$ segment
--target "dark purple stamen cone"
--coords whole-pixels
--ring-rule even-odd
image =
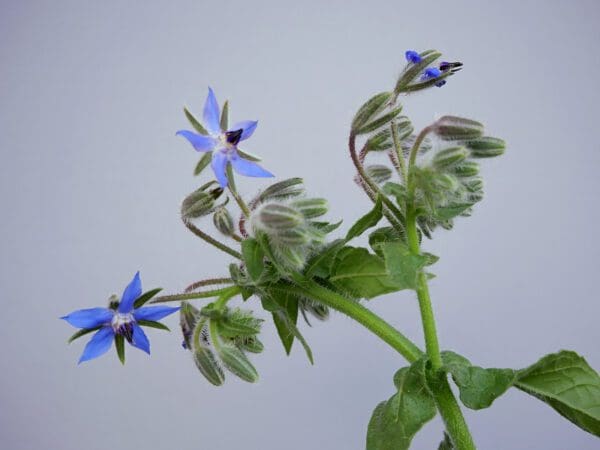
[[[461,70],[459,69],[463,64],[460,62],[445,62],[445,61],[440,63],[439,68],[442,72],[445,72],[451,69]]]
[[[120,325],[116,332],[116,333],[124,336],[127,341],[131,344],[132,343],[133,335],[133,324],[134,323],[131,322]]]
[[[225,133],[227,142],[233,145],[237,145],[239,142],[241,138],[243,132],[243,128],[238,130],[232,131],[228,131]]]

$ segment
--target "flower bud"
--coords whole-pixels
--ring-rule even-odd
[[[414,128],[409,118],[402,115],[397,122],[397,126],[398,138],[401,141],[407,138],[414,132]]]
[[[213,222],[217,230],[226,236],[231,236],[234,231],[234,225],[233,220],[228,210],[224,207],[219,207],[215,212],[213,216]]]
[[[466,161],[461,164],[456,166],[452,168],[453,173],[462,178],[467,178],[472,177],[478,175],[479,171],[479,166],[477,163],[470,161]]]
[[[260,340],[254,336],[250,336],[245,338],[236,340],[236,343],[241,350],[253,353],[260,353],[264,350],[264,346]]]
[[[466,142],[467,147],[471,150],[471,156],[475,158],[482,158],[493,157],[501,155],[505,152],[506,145],[503,140],[493,137],[485,136],[480,138]]]
[[[482,136],[484,128],[483,124],[473,120],[452,116],[444,116],[437,121],[433,126],[433,131],[441,138],[445,140],[469,140],[478,138]]]
[[[383,110],[392,96],[392,92],[383,92],[374,96],[361,106],[354,118],[352,124],[352,129],[355,133]]]
[[[273,184],[264,190],[259,196],[257,200],[260,202],[271,199],[280,199],[302,195],[304,193],[304,189],[302,185],[303,181],[302,178],[297,177],[281,181]]]
[[[401,74],[395,86],[394,93],[398,94],[406,90],[407,87],[420,76],[423,71],[431,64],[441,56],[441,53],[434,50],[428,50],[419,54],[419,62],[415,63],[410,62]]]
[[[258,381],[258,373],[254,367],[243,352],[235,346],[227,344],[222,344],[217,347],[217,351],[224,366],[231,372],[243,380],[252,383]]]
[[[296,229],[283,230],[276,233],[275,239],[277,243],[292,246],[302,246],[307,244],[311,241],[312,237],[311,233],[307,229],[303,228],[294,228]]]
[[[484,187],[483,181],[482,179],[478,177],[467,181],[465,184],[465,188],[470,192],[475,193],[473,192],[483,191],[483,185]]]
[[[220,386],[224,383],[225,377],[224,373],[213,353],[209,348],[202,346],[194,349],[194,361],[197,367],[207,380],[212,384],[216,386]]]
[[[465,160],[468,156],[468,152],[466,148],[462,147],[452,147],[440,151],[434,156],[433,160],[433,164],[435,168],[441,169],[449,167],[457,164]]]
[[[366,168],[367,175],[376,183],[382,183],[390,179],[392,175],[391,169],[386,166],[382,165],[371,165]]]
[[[264,228],[279,232],[280,231],[293,229],[304,223],[304,217],[298,210],[281,204],[273,203],[262,206],[258,212],[257,216],[260,223]]]
[[[192,347],[192,342],[191,342],[193,333],[200,316],[200,311],[196,308],[190,304],[186,302],[182,302],[180,312],[180,324],[182,331],[184,348],[191,349]]]
[[[365,124],[359,128],[355,130],[355,134],[359,135],[369,133],[376,130],[381,127],[386,125],[394,119],[399,115],[403,107],[399,106],[384,114],[379,117],[375,118],[371,121]]]
[[[384,151],[392,147],[391,133],[389,129],[383,129],[383,130],[375,134],[366,141],[365,147],[366,151]]]
[[[192,193],[185,198],[182,204],[181,211],[182,216],[187,219],[191,219],[200,217],[210,213],[214,206],[214,197],[209,193],[199,190]]]
[[[291,205],[301,213],[306,219],[310,219],[322,216],[328,212],[328,203],[326,199],[320,198],[307,198],[293,201]]]

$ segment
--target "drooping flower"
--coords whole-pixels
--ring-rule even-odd
[[[237,173],[243,176],[256,177],[273,177],[273,175],[254,162],[244,158],[238,152],[238,143],[249,138],[255,130],[258,122],[247,120],[236,123],[228,130],[223,130],[220,125],[220,109],[213,91],[210,87],[203,111],[204,126],[209,134],[205,135],[186,130],[179,130],[176,135],[184,136],[198,152],[212,152],[211,167],[221,187],[225,188],[228,183],[226,172],[227,165],[230,164]]]
[[[138,271],[124,291],[120,301],[115,307],[104,308],[102,307],[78,310],[60,318],[75,327],[84,330],[97,330],[86,346],[80,358],[79,363],[99,357],[108,351],[117,335],[121,335],[132,345],[150,354],[150,345],[147,337],[140,325],[139,321],[157,321],[179,310],[179,307],[157,306],[151,306],[135,308],[135,302],[142,294],[142,285]]]
[[[442,74],[441,70],[437,68],[433,67],[431,67],[426,69],[421,77],[421,80],[424,81],[437,78],[441,76]],[[436,85],[434,86],[441,87],[445,84],[446,84],[446,80],[443,79],[434,84]]]

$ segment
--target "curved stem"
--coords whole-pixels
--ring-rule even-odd
[[[230,163],[227,166],[227,172],[228,188],[231,194],[240,208],[244,217],[247,218],[250,216],[250,210],[246,204],[237,191],[236,187],[232,168]]]
[[[369,189],[374,194],[379,194],[383,203],[390,212],[386,211],[385,214],[394,227],[402,231],[404,217],[401,211],[391,202],[387,196],[383,194],[377,185],[368,175],[360,161],[360,158],[356,151],[356,135],[352,131],[349,136],[349,140],[348,145],[351,158],[358,172],[361,182],[362,187],[370,198],[374,201],[373,196],[369,193]]]
[[[416,361],[423,353],[416,345],[397,330],[377,315],[360,304],[349,300],[341,295],[326,288],[313,281],[304,279],[298,279],[294,285],[287,284],[283,284],[275,288],[288,292],[293,292],[328,306],[352,318],[367,328],[396,350],[410,362]]]
[[[228,278],[222,277],[224,278],[215,278],[196,281],[185,288],[184,293],[189,293],[201,287],[212,285],[223,284],[232,284],[233,282],[232,278]]]
[[[182,217],[182,220],[184,224],[191,232],[205,241],[210,244],[214,246],[220,250],[238,259],[242,259],[242,255],[238,252],[226,245],[215,239],[197,227],[186,218]]]

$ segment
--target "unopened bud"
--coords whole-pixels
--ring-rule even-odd
[[[504,153],[506,146],[505,142],[498,138],[485,136],[477,139],[466,142],[466,144],[471,151],[471,156],[477,158],[483,158],[499,156]]]
[[[481,178],[473,178],[475,179],[468,180],[465,184],[466,189],[470,192],[475,192],[482,191],[484,186],[483,181]]]
[[[257,371],[242,351],[233,345],[225,344],[221,344],[217,349],[221,361],[228,370],[243,380],[252,383],[257,381],[259,377]]]
[[[327,213],[328,211],[328,203],[326,199],[320,198],[307,198],[293,201],[291,204],[294,208],[301,212],[302,215],[307,219],[319,217]]]
[[[304,223],[304,218],[300,211],[290,207],[280,204],[273,203],[262,206],[258,212],[258,219],[265,228],[277,231],[289,230],[295,228]]]
[[[462,147],[452,147],[440,151],[434,156],[433,160],[433,164],[436,168],[441,169],[449,167],[457,164],[465,160],[468,156],[468,152],[466,148]]]
[[[366,141],[365,147],[366,151],[383,151],[388,149],[392,147],[391,133],[389,129],[385,129],[375,134]]]
[[[390,179],[392,175],[391,169],[386,166],[382,165],[371,165],[366,168],[367,175],[376,183],[382,183]]]
[[[479,174],[479,165],[472,161],[467,161],[463,163],[452,168],[453,173],[457,175],[458,177],[467,178],[475,176]]]
[[[383,110],[392,96],[392,92],[383,92],[374,96],[361,106],[354,118],[352,124],[352,131],[357,132],[372,119]]]
[[[236,342],[240,349],[252,353],[260,353],[264,350],[264,346],[260,340],[254,336],[250,336],[242,339],[240,339]]]
[[[483,124],[473,120],[452,116],[444,116],[437,121],[433,126],[433,131],[441,138],[445,140],[470,140],[478,138],[482,136],[484,128]]]
[[[228,210],[224,207],[219,207],[215,212],[213,216],[213,222],[217,230],[226,236],[231,236],[234,231],[234,225],[233,220]]]
[[[303,182],[302,178],[297,177],[281,181],[273,184],[264,190],[258,197],[258,201],[264,201],[270,199],[280,199],[302,195],[304,193]]]
[[[191,342],[193,333],[200,316],[200,311],[196,308],[190,304],[186,302],[182,302],[180,313],[180,325],[182,330],[184,347],[188,349],[192,349],[192,342]]]
[[[224,373],[213,353],[209,348],[202,346],[194,349],[194,360],[197,367],[206,379],[212,384],[216,386],[220,386],[224,383],[225,377]]]
[[[274,238],[278,243],[291,246],[302,246],[308,244],[312,239],[312,235],[307,229],[303,228],[294,228],[296,229],[283,230],[276,233],[276,237]]]
[[[397,125],[398,139],[401,141],[407,138],[414,132],[414,128],[409,118],[404,116],[397,121]]]
[[[355,130],[355,134],[364,134],[369,133],[378,129],[388,124],[400,114],[403,107],[399,106],[384,114],[379,117],[375,118],[361,127]]]
[[[182,203],[181,212],[182,216],[187,219],[197,218],[210,213],[214,206],[214,197],[209,193],[198,190],[187,196]]]

